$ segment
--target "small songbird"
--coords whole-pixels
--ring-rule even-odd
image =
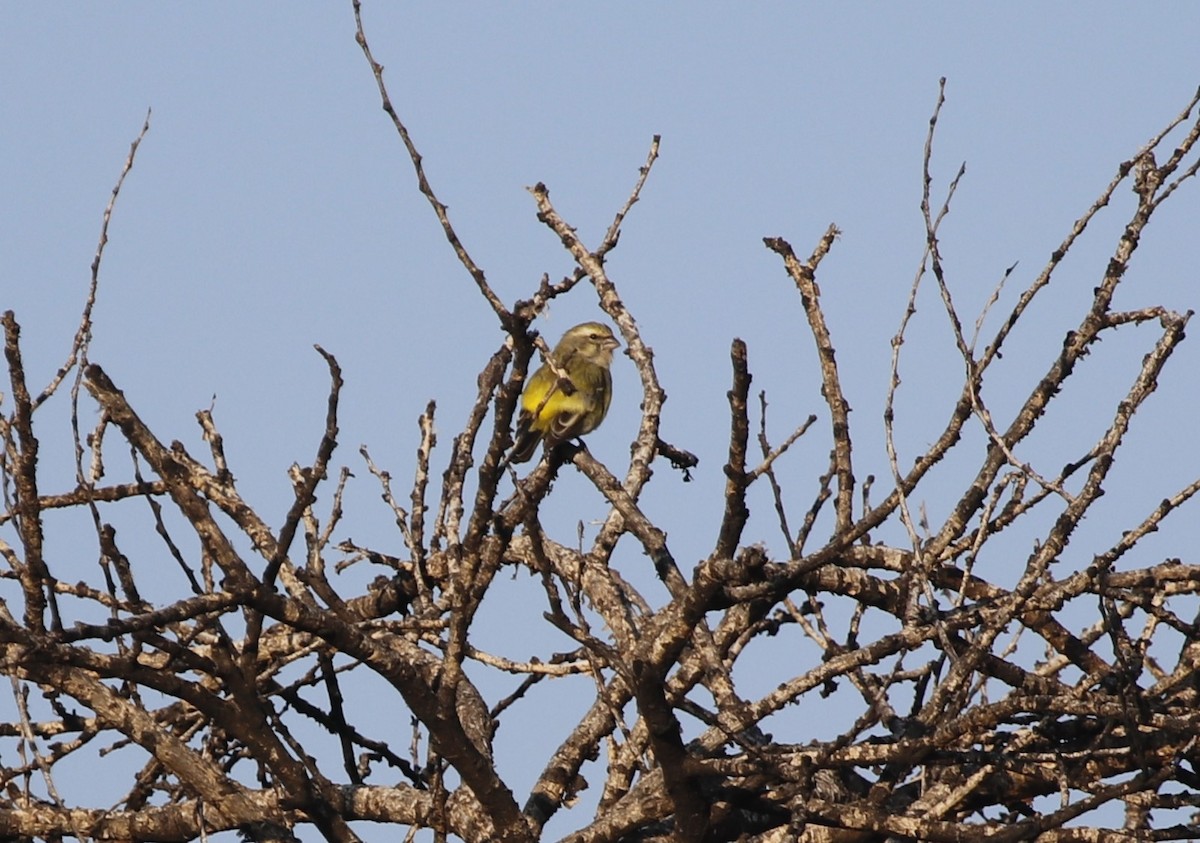
[[[611,401],[612,388],[610,368],[613,350],[621,345],[609,327],[598,322],[585,322],[568,330],[551,352],[552,361],[571,383],[567,388],[549,364],[543,364],[529,379],[522,395],[515,442],[509,457],[511,463],[521,463],[530,459],[539,441],[544,441],[548,450],[569,439],[589,433],[598,427],[605,417]]]

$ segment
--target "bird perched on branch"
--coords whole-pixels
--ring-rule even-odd
[[[510,463],[521,463],[530,459],[539,441],[544,441],[548,451],[566,440],[592,432],[603,421],[610,405],[612,392],[610,368],[613,350],[621,345],[609,327],[598,322],[586,322],[569,329],[552,351],[550,357],[529,379],[522,395],[515,443],[510,454]]]

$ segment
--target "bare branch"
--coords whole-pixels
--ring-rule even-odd
[[[764,243],[783,258],[785,267],[800,291],[802,304],[817,346],[823,383],[822,394],[830,408],[838,486],[835,503],[836,529],[840,532],[848,527],[852,520],[854,481],[852,466],[849,418],[850,407],[843,394],[837,367],[833,342],[819,303],[820,292],[815,279],[816,269],[840,233],[832,224],[827,230],[807,262],[801,263],[788,243],[781,238],[765,238]]]
[[[484,272],[474,261],[462,243],[449,219],[448,207],[439,200],[425,174],[422,157],[395,109],[383,78],[384,67],[376,61],[370,49],[363,26],[360,0],[353,0],[357,42],[361,48],[375,78],[383,109],[391,120],[407,151],[417,177],[418,188],[430,203],[447,239],[459,260],[470,275],[481,293],[488,302],[505,328],[510,326],[512,315],[489,286]]]

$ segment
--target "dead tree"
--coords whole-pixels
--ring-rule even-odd
[[[3,316],[9,387],[2,419],[0,664],[12,683],[13,713],[0,727],[0,835],[7,839],[193,840],[224,829],[251,839],[359,839],[365,820],[467,841],[545,840],[549,821],[568,823],[567,841],[1163,840],[1196,838],[1199,628],[1200,565],[1182,556],[1129,565],[1139,544],[1200,488],[1164,489],[1158,506],[1130,516],[1119,541],[1072,569],[1060,563],[1067,544],[1102,493],[1126,431],[1182,339],[1189,315],[1154,306],[1116,311],[1112,301],[1150,219],[1200,168],[1197,99],[1120,168],[988,338],[967,335],[940,260],[938,228],[958,180],[937,204],[928,172],[938,102],[925,155],[926,262],[914,283],[938,286],[964,369],[961,391],[925,453],[903,466],[893,442],[894,403],[911,305],[894,340],[885,426],[892,476],[860,484],[856,478],[848,405],[816,277],[839,232],[831,225],[806,258],[781,237],[764,240],[793,284],[817,352],[825,409],[775,445],[754,405],[746,342],[733,340],[724,510],[710,554],[689,570],[639,503],[655,468],[689,472],[696,458],[659,435],[664,394],[647,344],[604,265],[657,157],[657,141],[600,245],[585,245],[540,184],[531,190],[537,216],[572,256],[575,272],[509,307],[498,297],[458,236],[390,99],[359,22],[358,37],[389,115],[449,243],[505,334],[481,372],[472,413],[449,445],[435,441],[432,402],[420,420],[413,485],[405,500],[392,492],[391,475],[364,456],[395,516],[399,551],[336,540],[348,470],[334,468],[341,372],[331,354],[327,419],[314,458],[291,472],[295,500],[281,523],[271,524],[242,499],[211,413],[197,414],[210,452],[203,458],[149,430],[115,377],[89,358],[90,316],[106,237],[102,234],[84,314],[71,357],[38,393],[23,365],[17,317]],[[640,378],[642,419],[626,466],[615,472],[580,446],[561,446],[519,477],[503,463],[523,378],[547,347],[529,326],[551,299],[590,290],[623,339]],[[1081,235],[1124,184],[1137,198],[1088,306],[1011,415],[989,410],[988,377],[1006,344]],[[1097,342],[1127,324],[1154,330],[1140,367],[1094,444],[1050,469],[1025,461],[1022,447]],[[595,691],[549,748],[530,792],[516,794],[496,758],[492,738],[515,706],[536,705],[540,688],[573,676]],[[491,653],[472,636],[479,607],[502,573],[527,570],[545,596],[519,622],[546,625],[571,646],[514,660]],[[585,548],[543,527],[540,510],[562,470],[583,473],[609,505],[594,540]],[[112,747],[136,749],[140,765],[118,805],[95,805],[56,784],[56,769],[84,755],[100,771]],[[63,492],[39,484],[38,411],[54,400],[71,402],[78,486]],[[740,658],[763,638],[788,634],[810,641],[816,655],[800,666],[780,664],[770,692],[747,695],[735,680]],[[44,540],[61,509],[86,514],[100,561],[91,580],[69,583]],[[804,434],[828,437],[830,460],[799,520],[775,468]],[[769,733],[764,720],[820,696],[839,699],[852,725],[831,739]],[[934,467],[951,455],[973,468],[942,523],[923,523],[916,509]],[[351,715],[346,690],[367,678],[390,697],[391,721],[413,722],[411,747],[383,737],[380,722]],[[747,489],[769,485],[787,552],[774,555],[748,531]],[[154,520],[157,550],[116,535],[114,508],[144,508]],[[167,558],[191,590],[166,603],[141,596]],[[486,701],[465,667],[521,677],[508,698]],[[621,575],[646,557],[668,597],[655,601]],[[379,569],[370,586],[349,594],[340,570],[351,562]],[[1049,525],[1019,554],[1002,537],[1031,521]],[[322,483],[333,493],[327,512],[313,506]],[[596,758],[604,780],[586,782],[581,771]],[[984,445],[963,455],[967,434],[982,432]],[[874,504],[864,486],[887,490]],[[908,541],[875,540],[886,529]]]

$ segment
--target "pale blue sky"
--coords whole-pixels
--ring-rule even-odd
[[[464,242],[507,303],[531,294],[543,272],[558,280],[573,267],[554,236],[538,222],[526,186],[545,181],[558,210],[594,245],[629,192],[655,133],[663,135],[661,157],[607,266],[652,348],[668,395],[663,435],[702,457],[694,484],[661,467],[645,503],[670,532],[674,554],[687,569],[710,549],[720,508],[731,338],[747,339],[755,391],[767,389],[775,442],[810,412],[822,413],[812,346],[793,285],[760,238],[780,234],[806,255],[831,221],[844,231],[818,276],[852,407],[859,476],[887,474],[880,421],[891,345],[924,245],[919,205],[922,149],[940,75],[949,79],[935,153],[936,197],[964,159],[968,170],[941,234],[949,279],[969,322],[1009,264],[1018,263],[1001,307],[1010,305],[1123,161],[1182,108],[1200,81],[1200,5],[1140,6],[1154,23],[1134,19],[1128,4],[397,4],[367,0],[364,23],[395,103]],[[192,414],[211,402],[243,494],[277,520],[288,506],[287,465],[311,460],[322,425],[327,378],[313,342],[338,356],[346,379],[338,460],[358,473],[344,535],[399,553],[400,541],[355,450],[363,442],[405,489],[417,441],[415,419],[430,398],[438,400],[442,456],[475,394],[475,375],[501,338],[494,318],[445,243],[379,100],[346,3],[3,5],[0,17],[0,308],[18,313],[31,381],[43,383],[65,357],[81,308],[104,205],[148,107],[153,122],[116,210],[102,272],[92,358],[101,363],[159,435],[204,452]],[[1131,496],[1109,495],[1106,513],[1141,512],[1195,476],[1200,459],[1193,432],[1200,359],[1185,343],[1135,437],[1142,459],[1119,464]],[[1015,337],[989,388],[1001,409],[1030,388],[1088,299],[1130,205],[1125,189]],[[944,424],[961,369],[933,287],[924,290],[905,352],[898,432],[905,466]],[[1143,242],[1119,307],[1198,308],[1196,188],[1170,202]],[[1088,403],[1123,393],[1151,335],[1128,329],[1090,361],[1073,410],[1046,420],[1044,474],[1064,462],[1058,438],[1104,423]],[[588,445],[618,471],[637,425],[639,396],[632,364],[618,356],[613,413]],[[829,451],[825,418],[780,469],[793,490],[792,521],[798,523]],[[601,517],[603,502],[569,471],[548,506],[569,544],[576,520]],[[600,315],[588,286],[555,304],[543,330],[552,340],[573,323]],[[64,412],[43,427],[48,477],[72,485]],[[546,629],[510,626],[497,651],[524,659]],[[749,534],[781,550],[768,499],[760,490]],[[65,580],[91,575],[90,561],[52,560]],[[1071,546],[1081,559],[1113,540],[1113,523],[1100,522],[1095,546]],[[537,755],[512,775],[519,796],[541,763]],[[631,547],[622,563],[634,569],[645,560]],[[935,520],[948,504],[925,493]],[[114,456],[113,478],[128,471]]]

